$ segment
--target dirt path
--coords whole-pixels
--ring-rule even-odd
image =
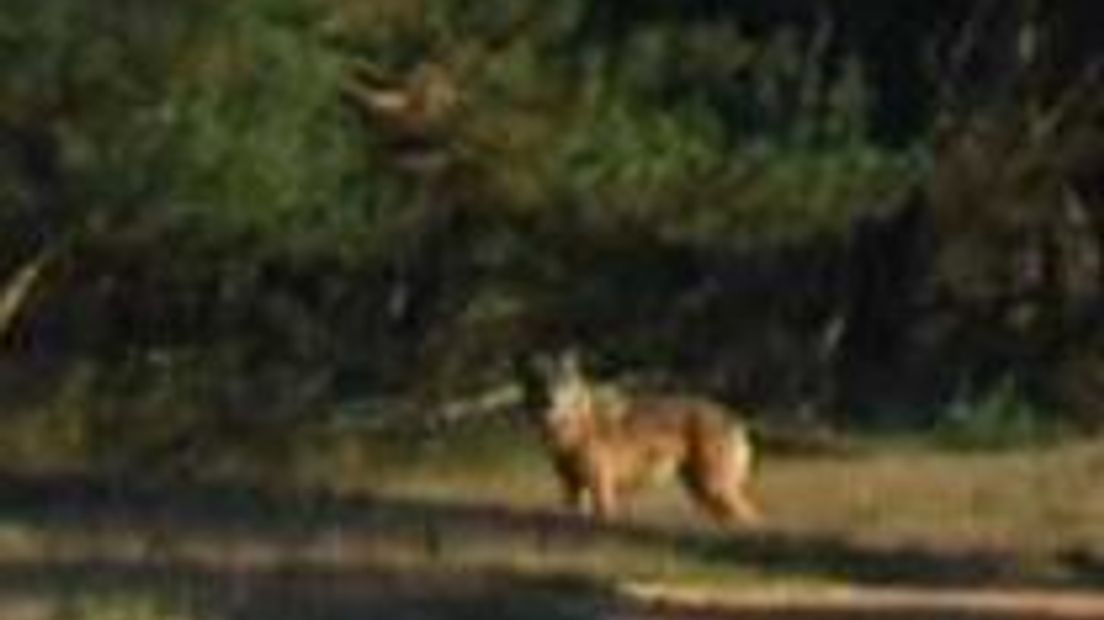
[[[637,586],[609,589],[569,578],[529,578],[513,574],[485,573],[364,571],[251,573],[193,570],[182,566],[90,566],[68,568],[50,567],[40,575],[24,574],[14,581],[11,574],[0,575],[0,616],[6,620],[56,620],[69,603],[61,604],[56,596],[78,580],[101,597],[156,586],[160,594],[195,612],[170,617],[222,620],[472,620],[486,618],[513,620],[1057,620],[1104,619],[1104,595],[1022,591],[915,590],[896,589],[778,589],[701,592],[657,586]],[[120,612],[106,617],[133,617]]]
[[[637,607],[610,616],[610,620],[814,620],[858,619],[901,620],[1083,620],[1104,618],[1104,594],[1035,591],[875,588],[841,588],[818,590],[782,588],[734,594],[717,591],[690,590],[651,585],[628,588],[628,597],[637,602]]]

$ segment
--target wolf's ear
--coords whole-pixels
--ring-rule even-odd
[[[560,356],[560,384],[566,386],[575,397],[578,408],[576,414],[593,411],[594,397],[592,387],[585,375],[582,365],[580,356],[576,349],[568,349]]]
[[[572,380],[583,380],[583,372],[578,352],[574,349],[568,349],[561,354],[559,361],[559,371],[562,378]]]

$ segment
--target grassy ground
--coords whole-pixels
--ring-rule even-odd
[[[676,487],[647,490],[632,503],[630,516],[602,527],[561,511],[550,469],[530,435],[502,429],[451,435],[435,444],[396,446],[393,442],[327,441],[289,476],[265,482],[145,483],[78,476],[9,474],[0,481],[0,618],[16,620],[145,620],[421,618],[691,618],[697,611],[656,612],[632,603],[638,592],[688,589],[732,596],[776,592],[827,593],[854,587],[997,589],[1096,590],[1104,584],[1104,442],[1090,441],[999,452],[950,452],[915,442],[880,442],[852,456],[764,456],[755,488],[769,516],[762,529],[721,533],[696,513]]]
[[[766,526],[773,533],[813,533],[874,542],[1015,548],[1033,552],[1104,544],[1104,440],[1071,441],[1051,446],[987,451],[952,450],[921,440],[877,440],[858,444],[853,455],[815,456],[763,456],[759,461],[755,490],[768,515]],[[397,496],[463,502],[484,502],[536,509],[555,505],[558,495],[552,474],[538,445],[525,434],[500,433],[475,441],[440,442],[422,447],[416,460],[391,460],[388,455],[361,454],[342,465],[330,462],[324,470],[343,472],[328,479],[352,491],[380,491]],[[681,529],[710,530],[710,526],[675,485],[646,489],[631,503],[629,522]]]

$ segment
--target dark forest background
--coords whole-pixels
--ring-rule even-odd
[[[5,0],[0,8],[0,409],[8,427],[96,460],[131,452],[158,463],[209,441],[286,443],[298,430],[333,423],[424,423],[491,407],[514,380],[517,359],[575,349],[595,375],[707,393],[781,425],[865,429],[944,429],[1032,435],[1058,426],[1088,432],[1104,423],[1104,25],[1093,0],[556,0],[257,0],[253,1]]]

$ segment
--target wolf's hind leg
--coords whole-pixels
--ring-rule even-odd
[[[735,476],[733,471],[712,467],[706,460],[685,465],[682,474],[682,479],[691,499],[719,524],[729,527],[740,525],[753,525],[761,521],[761,511],[746,492],[746,480],[741,476]]]

